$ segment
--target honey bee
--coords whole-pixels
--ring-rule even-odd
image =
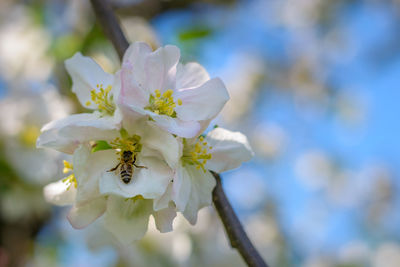
[[[133,167],[139,168],[143,168],[147,169],[147,167],[143,166],[139,166],[135,164],[136,160],[136,156],[135,154],[134,156],[132,151],[122,151],[122,156],[119,163],[113,168],[107,171],[110,172],[117,170],[119,166],[120,168],[119,172],[121,180],[126,184],[127,184],[131,181],[134,171]]]

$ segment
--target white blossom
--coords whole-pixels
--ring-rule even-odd
[[[147,230],[150,215],[154,216],[156,228],[161,232],[172,231],[172,222],[180,211],[191,224],[196,223],[198,210],[211,204],[211,195],[216,182],[210,171],[221,172],[238,167],[242,162],[250,160],[253,154],[246,137],[240,133],[217,128],[209,132],[205,137],[200,135],[223,107],[229,96],[223,83],[218,78],[210,79],[206,71],[197,63],[179,64],[180,50],[174,46],[166,46],[153,52],[149,46],[143,43],[133,43],[124,55],[123,68],[114,75],[106,73],[92,60],[78,53],[66,62],[66,67],[72,78],[73,85],[72,90],[77,96],[81,104],[94,112],[73,115],[49,123],[42,128],[42,133],[37,142],[38,147],[48,147],[73,155],[73,163],[65,162],[65,171],[69,176],[44,188],[46,200],[57,205],[73,205],[67,216],[73,228],[84,228],[101,216],[105,226],[122,244],[129,244],[143,237]]]
[[[94,111],[90,113],[74,114],[65,118],[53,121],[45,125],[41,130],[42,134],[37,141],[37,146],[52,148],[62,152],[72,154],[77,147],[82,143],[92,140],[97,140],[99,137],[106,136],[113,138],[117,137],[115,130],[119,130],[121,126],[121,114],[114,100],[117,99],[120,89],[120,81],[118,72],[114,75],[104,72],[100,66],[90,58],[82,56],[79,52],[65,62],[67,70],[71,76],[73,85],[72,90],[77,96],[80,103],[85,107]]]
[[[189,63],[185,65],[179,63],[180,51],[176,46],[169,45],[160,48],[153,52],[151,48],[145,43],[137,42],[130,46],[124,56],[121,74],[121,93],[118,100],[119,104],[126,107],[127,114],[133,118],[150,117],[158,126],[171,133],[181,137],[191,138],[201,133],[202,127],[201,122],[210,120],[218,114],[228,100],[229,96],[224,84],[219,78],[210,79],[209,75],[202,66],[196,63]]]
[[[176,167],[174,179],[165,193],[161,198],[156,200],[155,209],[165,208],[172,200],[175,204],[179,212],[180,210],[190,223],[195,224],[197,220],[197,214],[200,209],[211,204],[212,198],[212,191],[215,186],[215,179],[209,170],[219,173],[239,167],[241,163],[250,160],[254,154],[250,146],[246,137],[240,132],[234,132],[218,127],[208,133],[205,138],[201,136],[197,138],[187,139],[183,139],[183,153],[180,162]]]

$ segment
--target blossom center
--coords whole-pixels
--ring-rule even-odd
[[[104,113],[108,115],[113,115],[113,114],[115,110],[115,105],[113,101],[113,96],[114,95],[110,94],[112,87],[113,86],[109,85],[105,88],[104,89],[103,84],[98,84],[96,85],[97,89],[92,89],[90,93],[91,93],[91,100],[93,101],[87,101],[85,106],[89,106],[93,104],[97,105],[98,109],[99,110]]]
[[[210,146],[208,146],[208,143],[204,141],[204,137],[202,135],[194,145],[188,146],[186,143],[186,139],[184,139],[184,147],[182,159],[183,160],[183,164],[195,165],[197,169],[202,169],[205,173],[206,171],[205,166],[208,160],[212,158],[212,154],[208,152],[213,148]]]
[[[70,189],[72,185],[76,188],[77,188],[77,182],[74,173],[72,173],[73,169],[73,167],[72,163],[69,162],[64,160],[64,167],[63,172],[64,174],[71,173],[70,175],[63,179],[62,178],[62,182],[63,182],[68,186],[67,189],[68,190]]]
[[[139,135],[132,135],[134,136],[123,138],[117,138],[110,142],[112,149],[116,150],[118,155],[121,157],[124,151],[130,151],[135,155],[141,152],[142,148],[142,146],[140,142],[141,138]]]
[[[161,94],[160,90],[156,89],[158,90],[155,90],[155,95],[151,94],[150,95],[149,100],[149,104],[145,109],[149,110],[159,115],[166,115],[172,117],[176,117],[176,113],[175,110],[176,104],[181,105],[182,105],[182,100],[178,98],[176,103],[175,103],[172,95],[174,91],[170,89]]]

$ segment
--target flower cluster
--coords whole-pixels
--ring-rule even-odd
[[[149,216],[153,215],[159,232],[172,231],[172,223],[178,211],[191,223],[196,224],[198,210],[211,204],[212,192],[216,182],[209,170],[221,172],[235,168],[252,157],[253,153],[245,136],[240,133],[217,128],[203,135],[211,120],[217,116],[230,97],[222,81],[217,78],[211,79],[203,67],[196,63],[179,64],[180,52],[177,47],[168,45],[153,51],[147,44],[138,42],[132,44],[125,53],[121,69],[113,75],[106,73],[92,60],[78,53],[66,61],[66,68],[72,78],[74,92],[82,105],[93,112],[72,115],[49,123],[43,127],[36,146],[51,148],[73,155],[71,163],[65,162],[66,178],[45,187],[44,193],[47,200],[57,205],[73,205],[67,217],[74,228],[84,228],[102,215],[106,227],[117,239],[126,244],[143,237],[147,229]]]

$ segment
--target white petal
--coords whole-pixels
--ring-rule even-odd
[[[167,45],[159,48],[157,50],[150,54],[148,56],[144,67],[146,72],[147,78],[147,84],[145,85],[147,90],[153,93],[157,88],[162,92],[171,89],[175,89],[176,67],[179,61],[180,55],[180,51],[178,47],[171,45]]]
[[[104,217],[105,228],[109,230],[122,244],[127,245],[142,238],[146,233],[148,225],[149,217],[152,212],[152,200],[136,199],[127,199],[120,197],[109,195],[107,203],[107,210]]]
[[[62,119],[53,121],[47,124],[42,128],[42,132],[37,141],[37,147],[41,148],[45,147],[52,148],[65,153],[72,153],[81,143],[93,140],[113,139],[119,136],[119,132],[117,131],[120,127],[119,122],[113,117],[100,117],[94,113],[83,113],[81,114],[74,114]]]
[[[189,200],[189,197],[191,193],[191,178],[186,168],[184,168],[181,164],[176,170],[176,172],[172,186],[172,197],[176,205],[178,210],[182,212],[184,211]]]
[[[177,91],[174,95],[174,99],[182,99],[182,105],[178,105],[175,109],[177,117],[185,121],[195,120],[196,121],[208,120],[214,117],[221,111],[225,104],[229,99],[229,95],[225,86],[223,82],[219,78],[215,78],[208,81],[202,85],[198,87]]]
[[[139,129],[142,127],[143,121],[148,121],[148,110],[144,110],[143,108],[132,105],[121,105],[123,104],[119,105],[119,109],[122,115],[122,127],[128,131],[128,133],[134,133]]]
[[[103,194],[113,194],[128,198],[140,195],[147,199],[152,199],[161,197],[164,193],[169,183],[172,179],[173,175],[172,171],[164,162],[157,158],[151,157],[144,157],[138,159],[136,163],[139,166],[144,166],[148,168],[134,168],[134,171],[132,179],[128,184],[123,183],[118,172],[119,169],[113,172],[103,172],[100,181],[100,192]]]
[[[151,111],[132,105],[121,105],[120,107],[124,117],[123,122],[124,127],[130,132],[136,132],[139,127],[138,122],[142,119],[146,119],[147,116],[152,118],[155,122],[155,124],[163,130],[181,137],[190,138],[197,136],[200,132],[201,126],[199,122],[195,121],[183,121],[178,118],[174,118],[164,115],[159,115]]]
[[[52,204],[62,206],[68,205],[72,205],[74,203],[76,195],[76,189],[73,185],[69,185],[61,180],[59,181],[54,183],[48,184],[48,185],[44,187],[43,191],[46,201]]]
[[[106,209],[106,197],[100,197],[84,203],[77,204],[73,206],[68,215],[67,218],[73,227],[77,229],[81,229],[86,227],[94,221],[104,213]]]
[[[104,89],[109,85],[114,86],[114,75],[104,72],[102,68],[93,60],[91,58],[82,56],[82,54],[78,52],[71,58],[66,60],[65,63],[66,68],[72,79],[72,90],[77,96],[82,106],[90,108],[96,108],[98,107],[95,105],[86,106],[86,102],[91,100],[90,90],[95,89],[98,84],[103,84]]]
[[[210,78],[206,70],[199,64],[195,62],[191,62],[184,65],[182,64],[178,64],[177,68],[176,79],[176,87],[177,89],[197,87],[201,85],[210,79]]]
[[[171,206],[162,210],[153,213],[154,218],[157,229],[162,233],[164,233],[169,232],[173,230],[173,221],[177,214],[175,208],[172,204]]]
[[[92,154],[90,146],[80,146],[75,152],[73,158],[74,173],[78,184],[76,201],[78,204],[82,202],[86,202],[98,197],[99,197],[100,193],[99,188],[99,180],[103,172],[115,166],[117,160],[117,156],[114,150],[110,150],[98,151]]]
[[[209,127],[210,123],[214,118],[210,118],[212,119],[204,120],[199,122],[201,126],[199,133],[204,133],[207,129]]]
[[[142,137],[141,141],[143,146],[152,149],[159,151],[169,166],[174,167],[177,165],[179,160],[181,156],[181,147],[177,139],[167,132],[159,128],[155,123],[146,120],[145,124],[136,132]]]
[[[219,173],[236,168],[240,166],[242,162],[248,161],[252,158],[254,154],[249,144],[246,136],[239,132],[234,132],[218,127],[208,133],[205,139],[209,145],[213,147],[210,151],[213,157],[207,162],[206,167],[208,169]]]
[[[172,195],[172,182],[170,182],[166,190],[162,196],[158,198],[153,200],[153,208],[156,212],[157,211],[167,208],[172,200],[173,202]]]
[[[142,137],[141,142],[143,146],[153,150],[158,151],[163,158],[167,163],[167,164],[173,168],[177,165],[182,153],[182,149],[181,145],[175,137],[170,133],[162,128],[156,123],[152,121],[149,121],[147,117],[141,117],[136,115],[140,113],[150,115],[159,116],[150,111],[133,107],[136,112],[126,107],[121,109],[124,115],[123,127],[127,130],[130,135],[136,134]],[[199,130],[188,129],[191,135]],[[184,123],[184,126],[191,127],[189,123]],[[201,125],[195,122],[196,127]],[[174,123],[173,118],[171,118],[172,123]]]
[[[181,120],[178,118],[174,118],[163,115],[152,114],[151,116],[154,120],[157,125],[166,131],[167,131],[180,137],[189,138],[196,137],[199,133],[199,132],[201,125],[196,121],[185,121]]]
[[[213,176],[209,171],[205,172],[205,173],[201,170],[196,169],[194,166],[187,166],[186,168],[190,178],[191,178],[191,190],[189,199],[184,212],[183,213],[184,217],[193,225],[197,222],[197,214],[199,210],[203,207],[211,205],[212,199],[212,191],[216,184],[215,178]]]

